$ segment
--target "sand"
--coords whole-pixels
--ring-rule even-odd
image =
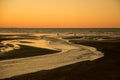
[[[4,80],[120,80],[120,53],[119,55],[120,51],[119,49],[120,45],[120,42],[95,42],[91,41],[87,42],[84,41],[84,42],[79,41],[79,44],[82,44],[95,47],[99,50],[100,50],[105,53],[104,54],[105,56],[99,59],[92,61],[88,61],[80,62],[70,65],[65,66],[58,68],[50,70],[46,70],[40,71],[33,73],[28,74],[14,77],[6,79]],[[74,42],[76,42],[75,40]]]
[[[38,47],[43,48],[50,49],[58,51],[62,51],[55,54],[51,54],[39,56],[29,57],[7,60],[0,61],[1,68],[0,73],[1,74],[3,75],[0,75],[0,79],[8,78],[21,75],[35,72],[45,70],[49,70],[64,66],[76,63],[83,61],[87,61],[90,60],[90,61],[103,57],[103,53],[100,53],[102,52],[96,50],[95,48],[87,46],[79,45],[67,42],[66,41],[66,40],[56,38],[52,37],[44,37],[43,39],[48,41],[50,42],[42,41],[42,42],[39,40],[20,40],[16,43],[17,42],[13,43],[15,42],[12,43],[18,45],[32,46],[38,48]],[[44,45],[39,46],[38,44],[37,46],[37,42],[39,45],[40,43],[43,44],[44,42]],[[20,41],[23,41],[21,44]],[[23,42],[27,42],[28,43],[23,43]],[[9,42],[8,40],[7,42]]]

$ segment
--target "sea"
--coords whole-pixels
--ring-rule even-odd
[[[95,35],[104,34],[109,34],[120,35],[120,28],[0,28],[0,33],[64,33],[62,34],[66,33],[70,33],[69,34],[73,33],[80,34],[97,34]]]
[[[4,59],[2,60],[0,60],[0,79],[5,79],[10,78],[14,79],[14,76],[18,76],[18,77],[22,75],[33,73],[41,71],[54,70],[54,69],[68,65],[71,65],[79,62],[86,61],[92,61],[102,57],[104,57],[104,53],[100,51],[99,52],[96,48],[89,46],[82,45],[70,43],[67,40],[59,38],[59,35],[58,37],[54,37],[44,36],[38,39],[38,38],[34,40],[30,39],[26,36],[23,36],[23,39],[22,39],[20,35],[18,38],[19,40],[14,40],[14,36],[13,34],[13,40],[11,40],[12,38],[10,37],[5,37],[5,39],[7,39],[9,38],[10,40],[2,41],[2,46],[0,56],[0,58]],[[120,29],[118,28],[0,28],[0,38],[4,40],[4,36],[5,35],[1,35],[3,33],[30,33],[41,34],[43,33],[54,34],[58,33],[63,34],[85,34],[94,34],[98,36],[98,35],[102,34],[102,35],[106,34],[113,35],[120,35]],[[42,49],[46,49],[45,53],[46,52],[52,50],[60,51],[60,52],[53,54],[46,53],[45,55],[36,55],[36,53],[44,53]],[[89,40],[93,38],[88,38],[86,37],[87,40]],[[11,45],[13,46],[8,46],[7,44]],[[84,40],[85,38],[81,38]],[[94,39],[98,40],[97,38]],[[8,60],[3,60],[5,59],[7,59]],[[17,39],[16,35],[15,36]],[[19,37],[21,38],[20,40]],[[24,37],[26,38],[25,40]],[[24,45],[25,47],[22,46]],[[23,78],[24,80],[24,77]]]

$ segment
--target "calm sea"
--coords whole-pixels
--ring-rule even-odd
[[[115,34],[120,35],[120,28],[0,28],[0,33],[71,33],[86,34],[93,34],[91,33],[96,34]]]

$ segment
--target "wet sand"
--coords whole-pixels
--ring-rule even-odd
[[[44,55],[51,54],[59,52],[60,51],[53,50],[42,48],[31,47],[31,46],[20,45],[21,47],[22,48],[11,51],[7,52],[0,56],[0,60],[14,59],[19,58],[23,58],[28,57],[37,56]]]
[[[14,77],[6,79],[3,80],[120,80],[120,51],[119,47],[120,49],[120,42],[102,42],[86,41],[88,42],[84,41],[77,41],[77,44],[81,44],[95,47],[99,50],[103,52],[105,56],[99,59],[92,61],[87,61],[81,62],[66,66],[58,68],[51,70],[46,70],[37,72],[24,75]],[[71,42],[76,43],[76,41],[73,41]]]
[[[11,41],[5,41],[2,43],[6,44],[10,43],[14,45],[22,44],[24,45],[34,46],[37,47],[32,49],[29,47],[26,48],[28,49],[22,49],[20,48],[17,52],[11,53],[10,52],[16,51],[17,50],[9,51],[9,53],[8,53],[4,53],[3,56],[8,54],[7,58],[8,57],[9,59],[9,55],[11,58],[11,55],[15,57],[21,57],[21,59],[19,58],[10,60],[6,60],[0,61],[1,65],[1,73],[0,78],[2,79],[25,74],[33,73],[38,71],[47,70],[51,70],[60,67],[68,65],[73,64],[80,62],[89,60],[90,61],[97,59],[104,56],[103,55],[101,52],[100,52],[96,50],[96,48],[80,45],[76,45],[68,42],[65,40],[54,37],[49,37],[45,36],[47,37],[42,38],[49,41],[49,43],[46,43],[48,42],[42,40],[42,43],[41,40],[26,40]],[[51,54],[42,56],[38,56],[34,57],[35,56],[23,58],[22,59],[21,55],[24,56],[29,55],[29,53],[34,55],[37,51],[37,55],[38,54],[37,50],[40,51],[36,48],[39,47],[42,52],[48,51],[41,50],[41,47],[46,47],[51,49],[51,48],[56,50],[60,50],[62,51],[56,54]],[[28,43],[29,42],[31,43]],[[48,46],[50,47],[47,47]]]

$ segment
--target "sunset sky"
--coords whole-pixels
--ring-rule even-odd
[[[72,28],[70,27],[83,28],[120,28],[120,0],[0,0],[0,28],[59,28]]]

